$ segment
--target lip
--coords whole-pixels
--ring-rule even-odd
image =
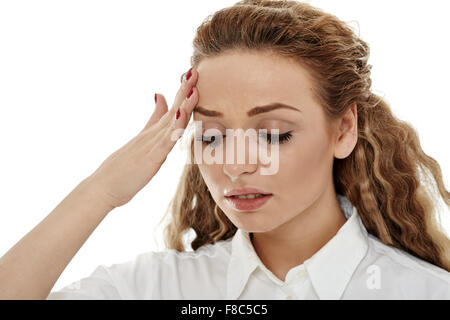
[[[257,188],[251,187],[246,187],[242,188],[239,188],[233,189],[225,193],[225,197],[230,197],[234,195],[239,195],[256,194],[260,194],[271,195],[271,193]]]
[[[225,193],[225,198],[229,205],[238,211],[248,211],[260,209],[264,205],[273,197],[273,194],[264,190],[258,188],[252,187],[244,187],[242,188],[236,188],[229,191]],[[252,199],[244,199],[234,198],[231,196],[238,195],[246,195],[249,194],[262,194],[266,196]]]
[[[272,198],[273,198],[273,194],[268,194],[263,197],[256,198],[250,199],[242,199],[230,197],[225,197],[226,200],[231,207],[238,211],[248,211],[255,210],[259,209],[264,205]]]

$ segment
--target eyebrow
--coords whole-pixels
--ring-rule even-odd
[[[302,112],[299,109],[289,105],[282,103],[278,102],[274,102],[263,106],[257,106],[248,111],[247,110],[247,115],[250,117],[260,114],[272,111],[277,109],[281,109],[281,108],[294,110],[298,112]],[[192,112],[196,112],[201,114],[205,116],[214,117],[223,117],[223,113],[216,111],[207,109],[201,106],[197,105]]]

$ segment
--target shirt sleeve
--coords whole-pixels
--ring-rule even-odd
[[[156,271],[159,255],[155,252],[148,252],[139,255],[133,260],[122,263],[109,265],[100,265],[87,277],[83,278],[68,285],[57,291],[52,291],[47,298],[47,300],[120,300],[150,298],[153,290],[150,276]]]

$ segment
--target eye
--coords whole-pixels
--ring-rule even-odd
[[[216,147],[219,143],[221,141],[226,137],[224,135],[220,136],[219,135],[215,136],[207,136],[203,135],[199,138],[196,138],[197,141],[201,141],[204,143],[205,143],[212,148]],[[220,138],[218,137],[222,137],[222,139]]]
[[[282,144],[288,141],[292,138],[292,131],[290,131],[279,135],[273,134],[261,133],[262,138],[266,138],[268,143],[273,144]]]
[[[259,135],[266,139],[269,144],[281,144],[285,143],[291,139],[292,137],[292,131],[290,131],[283,134],[270,134],[262,133]],[[219,136],[220,135],[214,136],[206,136],[202,135],[200,138],[196,138],[197,141],[201,141],[209,146],[213,148],[217,146],[224,138],[225,140],[225,135]]]

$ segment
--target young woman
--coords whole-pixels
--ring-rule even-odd
[[[416,133],[411,126],[395,117],[386,102],[371,91],[369,48],[346,24],[335,17],[307,4],[294,1],[255,1],[246,0],[216,12],[199,27],[195,38],[191,69],[186,74],[170,111],[163,95],[158,94],[154,113],[139,134],[105,160],[97,170],[83,181],[37,226],[0,259],[0,298],[75,299],[450,299],[450,242],[436,219],[436,202],[441,199],[450,206],[450,196],[444,185],[439,164],[422,150]],[[180,135],[174,134],[187,127],[191,116],[202,127],[190,139],[190,164],[186,165],[176,194],[169,207],[172,218],[165,231],[167,251],[147,252],[126,263],[99,267],[89,276],[56,292],[50,291],[61,273],[92,232],[110,211],[129,202],[155,175]],[[251,162],[248,147],[233,143],[229,135],[240,129],[263,131],[257,144],[277,156],[275,169],[269,174],[261,174],[270,164],[261,161]],[[229,154],[233,151],[245,156],[245,161],[206,162],[202,160],[205,155]],[[185,251],[183,236],[192,230],[196,233],[191,245],[193,251]],[[195,153],[199,141],[202,152]]]

